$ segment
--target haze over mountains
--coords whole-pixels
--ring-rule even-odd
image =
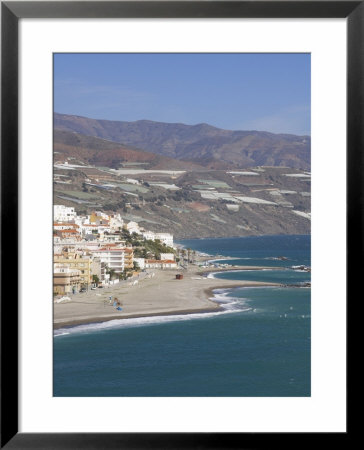
[[[310,170],[310,152],[311,140],[309,136],[298,136],[286,134],[276,134],[258,131],[234,131],[220,129],[207,124],[187,125],[183,124],[155,122],[146,120],[142,120],[134,122],[99,120],[77,116],[54,113],[54,129],[69,133],[55,132],[55,141],[59,150],[66,151],[70,154],[77,148],[82,147],[94,152],[93,159],[88,159],[92,164],[116,167],[118,158],[131,161],[141,161],[150,163],[152,167],[167,167],[173,165],[173,169],[177,169],[182,166],[186,168],[201,167],[212,169],[246,168],[260,166],[268,166],[287,167],[305,170]],[[79,137],[72,140],[70,132],[86,136],[100,138],[94,141]],[[83,139],[82,146],[76,139]],[[106,140],[102,146],[100,139]],[[83,156],[88,156],[83,150]],[[120,144],[115,146],[112,142]]]

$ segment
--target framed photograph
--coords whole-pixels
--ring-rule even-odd
[[[7,448],[220,448],[262,446],[277,439],[309,439],[312,433],[329,433],[347,439],[347,299],[360,267],[354,265],[350,250],[362,237],[363,55],[363,2],[188,2],[16,2],[2,2],[2,161],[1,446]]]

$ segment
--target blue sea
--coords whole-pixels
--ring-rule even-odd
[[[192,240],[178,241],[185,247],[211,255],[211,259],[238,265],[269,266],[272,270],[228,272],[211,275],[217,278],[280,282],[286,287],[262,288],[238,288],[215,291],[215,298],[225,310],[215,313],[142,318],[86,325],[54,331],[54,396],[91,397],[143,396],[174,397],[178,396],[271,397],[293,397],[310,396],[311,363],[310,343],[310,287],[300,287],[310,280],[310,273],[291,268],[300,265],[310,266],[310,235],[291,236],[271,236]],[[236,258],[230,261],[220,260],[224,257]]]

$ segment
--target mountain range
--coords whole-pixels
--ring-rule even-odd
[[[61,147],[71,153],[71,147],[80,147],[78,140],[82,142],[82,147],[94,153],[93,164],[111,167],[117,165],[118,158],[151,163],[153,167],[161,167],[166,168],[171,164],[175,170],[182,166],[186,168],[201,167],[217,170],[221,169],[244,168],[262,166],[288,167],[304,170],[310,170],[310,154],[311,140],[309,136],[299,136],[287,134],[276,134],[259,131],[235,131],[222,129],[206,124],[189,125],[177,123],[167,123],[142,120],[133,122],[101,120],[72,115],[54,113],[55,140],[55,151],[59,151]],[[72,132],[85,136],[97,138],[97,142],[80,137],[71,136]]]

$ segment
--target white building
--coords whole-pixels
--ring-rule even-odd
[[[66,222],[73,221],[76,217],[76,213],[73,207],[67,207],[63,205],[54,205],[54,222]]]
[[[105,234],[105,232],[103,235],[102,242],[117,243],[122,244],[120,243],[125,243],[125,241],[121,240],[120,234],[116,233]],[[101,239],[100,240],[101,242]]]
[[[144,231],[142,234],[143,238],[147,240],[151,240],[154,241],[155,239],[155,233],[151,231]]]
[[[111,249],[102,248],[92,251],[93,257],[99,257],[101,261],[107,265],[109,269],[113,269],[117,273],[123,273],[125,266],[125,251],[123,248],[119,248]]]
[[[177,263],[173,260],[156,260],[146,259],[145,262],[145,268],[165,269],[176,269],[177,267]]]
[[[120,214],[114,214],[116,215],[111,215],[109,220],[110,220],[109,224],[110,226],[110,230],[113,232],[118,231],[123,227],[124,223],[123,219],[121,218]]]
[[[154,241],[158,239],[159,240],[164,244],[169,247],[173,247],[173,235],[169,233],[155,233],[151,231],[145,231],[141,233],[145,240],[150,240]]]
[[[167,246],[172,247],[173,247],[173,235],[169,233],[155,233],[155,239],[158,239]]]
[[[98,233],[98,226],[94,224],[82,224],[80,227],[81,231],[83,236],[88,235],[86,234]]]
[[[76,216],[75,221],[74,219],[75,224],[79,225],[80,226],[84,224],[90,224],[90,217],[89,215],[87,216]]]
[[[129,223],[125,225],[125,227],[130,233],[130,234],[134,233],[141,234],[140,228],[137,222],[131,221]]]
[[[83,236],[94,233],[101,234],[101,235],[106,232],[110,233],[110,226],[108,225],[85,224],[84,224],[83,223],[80,227],[80,229],[82,233]]]
[[[175,255],[172,253],[161,253],[160,255],[160,259],[163,260],[175,260]]]
[[[133,262],[136,262],[138,264],[139,268],[143,270],[145,267],[145,259],[143,258],[133,258]]]

